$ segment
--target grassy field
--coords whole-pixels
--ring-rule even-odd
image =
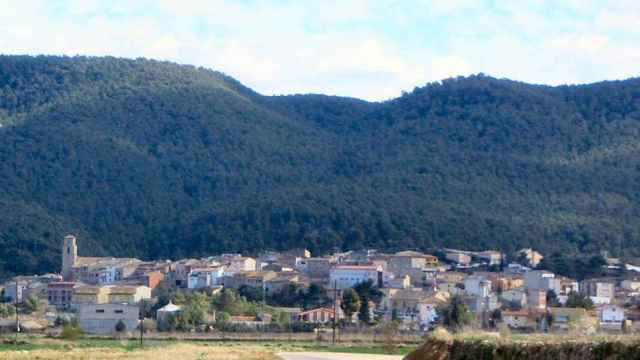
[[[342,344],[337,345],[299,342],[235,342],[201,341],[157,340],[146,340],[142,349],[137,341],[131,340],[99,339],[85,338],[73,341],[39,337],[23,337],[20,344],[8,344],[0,343],[0,358],[5,359],[139,359],[152,360],[211,359],[232,360],[236,359],[249,360],[277,360],[276,352],[295,352],[300,351],[362,353],[371,354],[388,354],[390,350],[378,344],[369,346],[361,344],[354,345]],[[397,346],[391,353],[404,355],[415,349],[415,346]]]

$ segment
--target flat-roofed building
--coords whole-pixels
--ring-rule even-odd
[[[335,284],[338,290],[346,289],[367,281],[372,281],[374,285],[381,287],[382,283],[382,270],[380,266],[372,265],[336,265],[331,268],[329,277],[331,288]]]
[[[84,332],[95,334],[108,334],[116,332],[116,326],[121,321],[125,326],[125,331],[133,331],[137,328],[139,321],[139,307],[131,304],[113,304],[82,304],[78,306],[78,319],[80,327]]]

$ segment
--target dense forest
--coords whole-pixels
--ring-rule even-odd
[[[640,79],[554,87],[533,85],[479,75],[427,84],[392,100],[378,103],[322,95],[262,96],[224,74],[206,69],[142,59],[133,60],[113,58],[0,56],[0,275],[58,270],[62,236],[69,232],[79,235],[81,255],[135,256],[144,259],[201,256],[224,252],[247,252],[305,246],[317,254],[338,248],[431,249],[442,246],[472,249],[501,248],[510,253],[529,245],[546,253],[593,254],[604,249],[615,255],[640,256]]]

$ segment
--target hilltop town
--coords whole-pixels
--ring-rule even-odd
[[[445,248],[436,255],[412,251],[404,251],[388,254],[373,249],[342,252],[316,257],[304,248],[282,252],[265,252],[256,257],[230,254],[170,261],[143,261],[134,258],[80,257],[77,251],[82,242],[71,234],[63,240],[61,274],[18,276],[3,284],[0,308],[0,330],[47,332],[73,322],[85,333],[104,334],[135,331],[143,327],[145,331],[195,332],[264,330],[301,332],[338,327],[365,327],[394,321],[403,331],[421,334],[451,320],[443,318],[443,310],[454,303],[468,313],[470,319],[461,325],[487,329],[505,328],[521,332],[560,332],[578,329],[587,333],[633,331],[640,327],[640,280],[634,277],[639,269],[610,260],[611,264],[603,266],[604,277],[576,280],[536,268],[544,256],[532,249],[522,249],[517,261],[510,261],[499,251],[472,252]]]

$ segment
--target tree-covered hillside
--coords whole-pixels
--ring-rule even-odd
[[[314,252],[365,247],[429,249],[443,245],[473,249],[502,248],[511,252],[523,246],[533,246],[545,252],[593,253],[606,248],[615,254],[640,255],[640,79],[575,86],[536,86],[478,75],[429,84],[386,103],[371,103],[355,99],[314,95],[263,97],[223,74],[204,69],[141,59],[0,56],[0,159],[0,273],[57,271],[62,236],[70,231],[79,234],[81,254],[105,254],[146,258],[172,258],[235,251],[251,252],[306,246]]]

